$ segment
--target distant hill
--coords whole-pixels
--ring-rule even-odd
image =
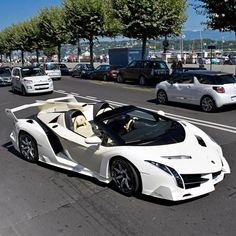
[[[202,38],[205,39],[210,39],[218,41],[219,40],[235,40],[235,34],[231,32],[222,32],[210,30],[203,30],[205,31],[201,31]],[[200,31],[184,31],[185,39],[187,40],[200,39]]]

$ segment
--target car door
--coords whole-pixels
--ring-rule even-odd
[[[20,69],[18,68],[13,68],[12,75],[12,83],[13,87],[17,89],[18,90],[22,89],[21,88],[21,80],[20,76],[21,78]]]
[[[86,138],[60,125],[53,123],[52,123],[48,125],[52,130],[52,131],[56,133],[59,138],[62,145],[66,154],[69,156],[72,161],[90,170],[98,173],[100,170],[101,163],[102,159],[102,151],[98,144],[92,143],[94,144],[89,144],[85,142]]]
[[[126,68],[122,70],[122,74],[125,79],[132,79],[133,75],[133,71],[135,70],[136,66],[136,61],[132,61]]]
[[[195,88],[194,83],[194,76],[192,75],[186,75],[182,74],[175,78],[174,82],[172,86],[169,90],[170,90],[174,101],[186,103],[192,103],[193,98],[192,98],[194,94],[193,93],[195,92],[194,89]]]

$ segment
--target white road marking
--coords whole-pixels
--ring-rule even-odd
[[[199,125],[216,129],[232,133],[236,133],[236,127],[226,125],[212,122],[202,120],[178,115],[169,113],[165,113],[166,115],[167,116],[177,120],[182,120],[187,121],[191,123]],[[75,97],[94,101],[99,102],[100,100],[95,97],[87,96],[75,95]],[[127,104],[109,100],[104,100],[106,101],[112,105],[116,106],[120,106],[129,105]],[[61,90],[53,90],[58,93],[65,94],[73,95],[75,93],[66,93],[65,91]],[[144,109],[156,112],[157,110],[142,107],[140,108],[144,108]]]

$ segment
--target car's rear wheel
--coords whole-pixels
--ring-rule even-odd
[[[140,188],[140,182],[138,174],[136,170],[131,163],[130,163],[122,158],[118,157],[111,162],[110,167],[110,171],[113,182],[118,190],[118,191],[127,196],[131,196],[138,193]]]
[[[117,78],[117,82],[120,83],[124,83],[124,79],[122,75],[120,74],[118,74]]]
[[[212,112],[216,110],[216,108],[215,101],[209,96],[204,96],[201,100],[201,107],[203,111],[208,112]]]
[[[163,90],[159,90],[157,94],[157,103],[162,104],[166,104],[168,102],[168,98],[166,92]]]
[[[21,132],[19,136],[19,148],[22,155],[25,160],[31,162],[37,162],[38,160],[38,151],[37,144],[35,140],[32,136],[25,132]]]
[[[140,76],[139,81],[140,86],[141,85],[145,85],[146,83],[146,78],[144,76]]]

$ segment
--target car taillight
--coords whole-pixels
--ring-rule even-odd
[[[110,70],[106,73],[110,76],[112,76],[112,72],[114,71]]]
[[[225,93],[225,91],[224,87],[220,86],[213,86],[213,90],[214,90],[219,93]]]

